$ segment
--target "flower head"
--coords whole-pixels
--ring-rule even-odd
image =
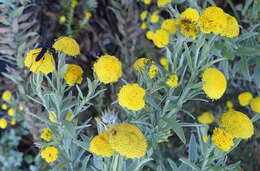
[[[38,61],[36,63],[36,58],[40,52],[41,52],[42,48],[36,48],[38,49],[31,50],[28,52],[24,61],[25,66],[32,72],[35,73],[41,72],[45,74],[47,74],[53,72],[55,68],[55,64],[53,56],[50,53],[46,52],[42,58]]]
[[[112,149],[122,155],[128,158],[139,158],[144,156],[147,150],[147,143],[146,139],[140,129],[134,125],[125,123],[121,123],[123,124],[119,124],[115,125],[108,130],[109,134],[109,145],[110,143]]]
[[[228,109],[232,109],[233,107],[234,106],[232,101],[230,100],[229,99],[226,103],[226,105]]]
[[[141,110],[143,107],[144,109],[145,103],[144,97],[145,95],[145,90],[137,84],[128,84],[121,87],[121,88],[118,94],[118,101],[119,105],[126,108],[130,110],[135,110],[133,111]]]
[[[51,163],[57,160],[59,151],[58,150],[56,147],[52,146],[48,146],[42,150],[40,154],[43,159],[45,159],[46,162]]]
[[[147,5],[149,5],[151,2],[151,0],[143,0],[143,2]]]
[[[180,32],[186,37],[193,39],[193,40],[196,39],[198,32],[197,24],[199,19],[199,14],[197,10],[192,8],[187,8],[186,10],[181,13],[179,20],[180,28]]]
[[[177,29],[177,24],[176,20],[172,19],[166,19],[162,22],[161,26],[161,30],[162,29],[166,31],[170,34],[171,34],[171,35],[176,33]]]
[[[260,97],[257,97],[253,98],[250,104],[251,109],[255,112],[258,113],[260,113]]]
[[[72,0],[71,3],[71,7],[74,8],[78,5],[78,0]]]
[[[11,122],[10,123],[11,125],[15,125],[17,121],[15,118],[12,118]]]
[[[5,129],[7,126],[7,122],[5,118],[1,118],[3,119],[0,119],[0,127],[1,129]]]
[[[40,137],[41,138],[46,141],[49,142],[51,141],[49,140],[51,140],[53,136],[53,132],[48,128],[45,128],[41,134]]]
[[[162,65],[164,69],[168,71],[169,70],[169,66],[168,61],[166,57],[162,57],[160,60],[160,64]]]
[[[248,118],[249,117],[241,112],[233,110],[229,110],[221,116],[221,119],[219,125],[224,128],[227,132],[231,134],[231,136],[235,137],[236,138],[248,139],[249,138],[253,135],[254,131],[254,127],[252,121]]]
[[[227,132],[223,129],[219,128],[216,128],[213,130],[212,141],[213,142],[215,146],[224,151],[229,151],[232,146],[234,146],[234,144],[232,136]]]
[[[158,22],[160,18],[158,14],[159,14],[159,11],[154,11],[151,16],[150,19],[151,23],[157,23]]]
[[[198,116],[197,120],[198,118],[198,122],[206,124],[211,124],[215,119],[214,115],[213,114],[208,112],[205,112],[203,113],[199,116]]]
[[[176,74],[172,74],[167,78],[166,83],[167,85],[172,88],[176,88],[178,85],[178,76]]]
[[[245,106],[249,105],[251,100],[252,100],[253,97],[251,93],[249,92],[244,92],[240,94],[239,95],[238,97],[239,103],[241,106]]]
[[[8,108],[7,104],[2,104],[1,107],[2,110],[6,110]]]
[[[8,90],[5,90],[2,95],[2,100],[5,101],[9,101],[10,100],[12,96],[12,92]]]
[[[152,40],[155,46],[159,48],[162,48],[168,45],[170,41],[170,35],[167,31],[160,29],[158,30],[156,30],[153,36],[153,39]]]
[[[221,8],[213,6],[209,6],[211,7],[206,8],[203,12],[199,20],[199,24],[200,30],[204,33],[210,33],[219,34],[223,32],[223,31],[227,26],[228,22],[227,17],[223,10]]]
[[[133,66],[136,71],[143,73],[145,72],[145,69],[146,65],[152,64],[149,67],[148,74],[148,75],[150,78],[154,78],[156,75],[158,71],[158,69],[156,65],[155,65],[151,63],[154,63],[151,59],[147,58],[140,58],[136,60]]]
[[[70,56],[76,56],[80,54],[80,48],[78,44],[73,38],[67,37],[61,37],[57,39],[53,45],[53,48],[57,51],[63,52],[64,53]]]
[[[15,109],[14,108],[10,108],[7,112],[9,116],[14,116],[15,113]]]
[[[140,14],[140,18],[142,21],[145,20],[148,14],[148,12],[149,11],[145,10]]]
[[[81,83],[83,79],[82,77],[83,71],[81,67],[77,65],[73,64],[68,64],[68,67],[66,72],[64,76],[64,78],[67,84],[70,85],[79,84]]]
[[[60,16],[59,21],[61,23],[65,23],[66,21],[66,17],[63,15],[64,16]]]
[[[90,11],[86,11],[85,14],[85,19],[89,20],[92,16],[92,13]]]
[[[153,32],[149,30],[149,31],[146,32],[146,37],[148,40],[152,40],[154,35],[154,32]]]
[[[224,36],[230,38],[234,38],[238,36],[239,34],[239,26],[237,21],[236,18],[235,18],[232,16],[228,14],[226,14],[227,20],[227,24],[226,26],[220,34],[222,35],[220,36]]]
[[[173,1],[171,0],[158,0],[157,3],[158,7],[163,7],[171,3]]]
[[[147,22],[142,22],[141,25],[141,29],[145,30],[146,28],[147,30],[148,25],[147,27]]]
[[[89,148],[90,152],[91,152],[97,155],[101,156],[108,157],[112,156],[113,151],[109,143],[109,134],[106,130],[106,132],[104,132],[94,137],[90,142]]]
[[[213,99],[217,99],[221,98],[225,91],[227,86],[227,82],[225,77],[223,73],[217,69],[215,68],[209,68],[205,70],[202,75],[202,80],[204,83],[203,87],[202,88],[203,90],[209,98]]]
[[[121,62],[115,56],[105,55],[103,57],[102,55],[94,65],[93,67],[94,71],[97,75],[100,81],[106,84],[109,83],[117,82],[118,80],[122,75],[122,69]]]
[[[19,105],[18,109],[21,111],[25,110],[23,109],[25,108],[21,105]]]

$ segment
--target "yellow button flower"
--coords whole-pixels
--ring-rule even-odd
[[[25,110],[23,109],[25,108],[21,105],[17,108],[21,111]]]
[[[70,56],[76,56],[80,54],[80,48],[78,44],[73,38],[67,37],[61,37],[57,39],[53,45],[53,48],[57,51],[63,52],[64,53]]]
[[[11,125],[15,125],[17,121],[15,118],[12,118],[11,122],[10,123]]]
[[[151,78],[153,78],[157,75],[158,71],[158,69],[156,65],[152,64],[153,63],[154,63],[151,59],[147,58],[140,58],[136,60],[133,66],[135,70],[141,73],[144,73],[146,68],[146,66],[148,66],[150,64],[148,72],[148,76]]]
[[[163,7],[171,3],[173,1],[171,0],[158,0],[157,3],[158,7]]]
[[[199,18],[199,14],[197,10],[192,8],[188,8],[183,12],[181,14],[179,20],[180,27],[180,31],[185,37],[193,39],[193,40],[196,39],[197,36],[199,32],[197,26],[197,25]]]
[[[221,8],[213,6],[209,6],[211,7],[206,8],[203,12],[199,20],[199,24],[200,30],[204,33],[210,33],[219,34],[223,32],[223,31],[227,26],[228,22],[227,17],[223,10]]]
[[[7,126],[7,122],[5,118],[1,118],[3,119],[0,119],[0,127],[1,129],[5,129]]]
[[[109,134],[106,130],[106,132],[104,132],[94,137],[90,142],[89,147],[89,151],[99,156],[108,157],[112,156],[112,154],[113,152],[111,147],[109,143]]]
[[[159,48],[162,48],[168,45],[170,41],[170,35],[167,31],[160,29],[158,30],[156,30],[153,36],[153,39],[152,40],[155,46]]]
[[[108,130],[109,134],[109,142],[113,150],[119,153],[119,154],[128,158],[138,158],[142,157],[146,154],[147,148],[147,143],[146,139],[140,129],[134,125],[125,123],[121,123],[123,124],[119,124],[115,125]]]
[[[145,20],[148,14],[148,12],[149,11],[145,10],[140,14],[140,18],[143,22]]]
[[[40,154],[43,159],[45,159],[46,162],[51,163],[57,160],[59,152],[57,148],[53,146],[49,146],[45,148],[41,151],[41,152]]]
[[[89,20],[92,16],[92,13],[89,11],[88,10],[85,14],[85,19]]]
[[[148,24],[147,26],[147,22],[142,22],[141,27],[141,29],[145,30],[146,28],[147,30]]]
[[[232,16],[228,14],[226,14],[227,20],[227,24],[226,26],[220,34],[222,35],[220,36],[224,36],[230,38],[234,38],[238,36],[239,34],[239,26],[237,21],[236,18],[235,18]]]
[[[234,137],[237,138],[247,139],[251,137],[254,133],[254,127],[252,122],[249,117],[241,112],[233,110],[229,110],[221,116],[221,119],[219,125],[224,128],[224,129]]]
[[[245,106],[249,105],[251,100],[252,100],[253,97],[251,93],[249,92],[244,92],[240,94],[239,95],[238,97],[239,103],[241,106]]]
[[[58,122],[57,119],[57,114],[55,112],[51,112],[49,115],[49,120],[53,123],[57,123]]]
[[[205,112],[203,113],[199,116],[198,116],[197,120],[198,118],[198,122],[206,124],[211,124],[215,119],[214,115],[213,114],[208,112]]]
[[[41,138],[46,141],[49,142],[51,141],[49,140],[51,140],[53,136],[53,132],[48,128],[45,128],[41,134],[40,137]]]
[[[260,113],[260,97],[255,97],[257,98],[253,98],[250,104],[250,106],[253,111],[257,113]]]
[[[149,31],[146,32],[146,37],[148,40],[152,40],[154,35],[154,32],[153,32],[149,30]]]
[[[213,130],[212,141],[216,147],[226,152],[227,151],[229,151],[232,146],[233,148],[234,144],[233,139],[231,135],[223,129],[219,128],[216,128]]]
[[[233,107],[234,106],[232,101],[230,100],[229,99],[226,103],[226,105],[228,109],[232,109]]]
[[[158,14],[159,14],[159,11],[154,11],[151,16],[150,19],[151,23],[157,23],[158,22],[160,18]]]
[[[161,30],[162,29],[166,31],[170,34],[171,34],[171,35],[176,33],[178,24],[176,21],[177,20],[171,19],[166,19],[162,22],[161,26]]]
[[[227,86],[227,82],[225,77],[223,73],[217,69],[215,68],[209,68],[205,70],[202,75],[202,80],[204,83],[203,87],[202,88],[205,93],[209,98],[214,99],[218,99],[222,97],[225,91]]]
[[[2,100],[5,101],[9,101],[11,99],[12,95],[11,91],[7,90],[5,90],[2,95]]]
[[[119,105],[126,108],[130,110],[135,110],[133,111],[142,110],[140,109],[144,108],[145,104],[144,95],[145,97],[145,90],[137,84],[126,84],[128,85],[124,85],[120,90],[118,94],[118,101]]]
[[[66,17],[64,16],[60,16],[59,21],[61,23],[65,23],[66,21]]]
[[[169,70],[169,66],[168,61],[166,57],[164,57],[160,59],[160,63],[163,67],[164,69],[168,71]]]
[[[97,76],[101,82],[105,83],[105,84],[117,82],[118,80],[122,75],[122,69],[121,62],[115,56],[105,55],[103,56],[101,56],[94,65],[93,67],[94,71],[97,75]]]
[[[172,74],[167,78],[166,83],[167,85],[172,88],[176,88],[178,85],[178,76],[176,74]]]
[[[9,107],[5,104],[2,104],[1,107],[2,110],[5,110]]]
[[[78,5],[78,0],[72,0],[71,3],[71,7],[74,8]]]
[[[10,108],[7,113],[8,113],[9,116],[14,116],[15,112],[14,108]]]
[[[64,78],[67,84],[71,86],[75,84],[79,84],[81,83],[83,79],[82,77],[83,71],[81,67],[77,65],[73,64],[68,64],[68,67],[66,72],[64,76]]]
[[[55,64],[53,56],[50,53],[46,52],[42,58],[38,61],[36,63],[36,58],[42,49],[43,48],[36,48],[38,49],[31,50],[28,52],[24,61],[25,66],[32,72],[34,73],[43,72],[41,73],[47,74],[53,72],[55,68]]]
[[[143,2],[147,5],[149,5],[151,2],[151,0],[143,0]]]

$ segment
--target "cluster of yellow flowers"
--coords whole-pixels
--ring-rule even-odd
[[[125,123],[120,123],[122,124],[118,124],[114,125],[106,131],[94,137],[91,141],[89,147],[90,152],[91,152],[97,155],[105,157],[109,157],[113,155],[113,153],[117,153],[128,158],[139,158],[144,156],[147,150],[147,143],[146,139],[140,129],[134,125]]]
[[[251,108],[254,112],[259,113],[260,113],[260,97],[257,97],[253,98],[253,95],[249,92],[242,92],[244,93],[240,93],[238,97],[239,104],[242,106],[245,106],[250,105]]]
[[[170,43],[170,37],[176,33],[178,29],[182,35],[188,38],[195,40],[200,32],[207,33],[219,34],[224,37],[233,38],[239,36],[239,26],[237,20],[232,16],[224,12],[221,8],[213,6],[206,8],[200,15],[199,11],[193,8],[188,8],[183,11],[178,18],[174,19],[165,19],[161,24],[160,28],[156,30],[147,30],[146,35],[147,39],[152,40],[155,46],[159,48],[162,48],[166,46]],[[153,11],[150,17],[150,22],[153,24],[158,23],[160,19],[159,11]],[[144,30],[149,25],[144,21],[147,17],[149,13],[147,10],[141,13],[140,17],[143,22],[142,27]]]

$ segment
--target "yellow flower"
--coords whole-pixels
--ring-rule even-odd
[[[15,112],[14,108],[10,108],[7,113],[8,113],[9,116],[14,116]]]
[[[157,23],[158,22],[160,18],[158,14],[159,14],[159,11],[154,11],[151,16],[150,19],[151,23]]]
[[[121,87],[121,88],[118,94],[118,102],[121,106],[126,108],[130,110],[135,110],[133,111],[141,110],[143,107],[144,109],[145,103],[144,98],[145,94],[145,90],[137,84],[128,84]]]
[[[0,119],[0,127],[1,129],[5,129],[7,126],[7,122],[5,118],[1,118],[3,119]]]
[[[225,91],[227,86],[227,82],[225,77],[223,73],[217,69],[215,68],[209,68],[205,70],[202,75],[202,80],[204,83],[203,87],[202,88],[203,90],[209,98],[213,99],[217,99],[221,98]]]
[[[147,5],[149,5],[151,2],[151,0],[143,0],[143,2]]]
[[[180,32],[186,37],[193,39],[193,40],[196,39],[196,38],[198,34],[197,24],[199,19],[199,14],[197,10],[192,8],[188,8],[183,12],[182,12],[179,19],[180,27]]]
[[[89,20],[92,16],[92,13],[88,11],[85,13],[85,19]]]
[[[216,128],[213,130],[212,141],[213,142],[215,146],[224,151],[229,151],[232,146],[234,146],[234,144],[232,136],[227,132],[223,129],[219,128]]]
[[[215,119],[214,115],[213,114],[208,112],[205,112],[203,113],[199,116],[197,117],[198,121],[198,122],[206,124],[211,124]]]
[[[80,48],[78,44],[73,38],[67,37],[61,37],[57,39],[53,45],[53,48],[57,51],[63,52],[64,53],[70,56],[75,56],[80,54]]]
[[[141,27],[141,29],[145,30],[146,28],[147,30],[147,26],[148,27],[146,22],[142,22]]]
[[[78,5],[78,0],[72,0],[71,3],[71,7],[74,8]]]
[[[163,7],[171,3],[173,1],[171,0],[158,0],[157,3],[158,7]]]
[[[50,53],[46,52],[42,58],[38,61],[36,63],[36,58],[42,49],[43,48],[38,48],[36,49],[30,50],[27,54],[25,59],[24,62],[25,65],[31,72],[36,73],[41,72],[45,74],[47,74],[53,72],[55,68],[55,62],[53,57]]]
[[[13,118],[12,119],[10,123],[11,125],[15,125],[17,121],[15,120],[17,119]]]
[[[82,77],[83,71],[81,67],[77,65],[73,64],[68,64],[68,67],[66,72],[64,76],[64,78],[67,84],[71,86],[72,85],[76,84],[80,84],[81,83],[83,79]]]
[[[148,40],[152,40],[154,35],[154,32],[153,32],[149,30],[149,31],[146,32],[146,37]]]
[[[154,65],[152,60],[148,58],[140,58],[136,60],[133,66],[135,70],[139,72],[144,73],[146,65],[152,64],[151,65],[149,67],[148,75],[150,78],[154,78],[157,75],[158,69],[156,65]]]
[[[21,105],[17,108],[21,111],[25,110],[23,109],[25,108]]]
[[[252,121],[248,118],[249,117],[241,112],[233,110],[229,110],[221,116],[221,119],[219,125],[222,127],[229,133],[234,137],[237,138],[247,139],[251,137],[253,135],[254,131],[254,127]]]
[[[176,88],[178,85],[178,76],[176,74],[172,74],[167,78],[166,83],[167,85],[172,88]]]
[[[109,134],[109,143],[112,149],[117,152],[121,155],[126,157],[129,158],[139,158],[144,156],[147,150],[147,143],[146,139],[140,129],[134,125],[125,123],[121,123],[123,124],[119,124],[115,125],[108,130]]]
[[[57,123],[58,121],[57,120],[57,116],[55,112],[51,112],[49,115],[49,120],[53,123]]]
[[[40,154],[43,159],[45,159],[45,161],[49,163],[53,162],[57,160],[59,151],[58,150],[56,147],[52,146],[48,146],[42,150]]]
[[[204,33],[210,33],[219,34],[223,32],[223,31],[227,26],[228,22],[227,17],[223,10],[221,8],[213,6],[209,6],[211,7],[206,8],[203,12],[199,20],[199,24],[200,30]]]
[[[2,104],[1,107],[2,110],[5,110],[9,107],[5,104]]]
[[[41,138],[46,141],[49,142],[51,141],[49,140],[51,140],[53,136],[53,132],[48,128],[45,128],[41,134],[40,137]]]
[[[61,23],[65,23],[66,21],[66,17],[64,16],[60,16],[59,21]]]
[[[166,19],[162,22],[161,26],[161,30],[162,29],[166,31],[170,33],[168,34],[172,34],[171,35],[176,33],[177,29],[177,25],[178,25],[176,21],[177,20],[171,19]]]
[[[109,83],[117,82],[118,80],[122,75],[122,69],[121,62],[115,56],[105,55],[103,56],[101,56],[96,63],[95,63],[93,68],[95,73],[96,73],[100,81],[106,84]]]
[[[236,18],[235,18],[232,16],[228,14],[226,14],[227,20],[227,24],[226,26],[220,34],[222,35],[220,36],[224,36],[230,38],[234,38],[238,36],[239,34],[239,26],[237,21]]]
[[[140,18],[142,21],[145,20],[148,14],[148,12],[149,11],[145,10],[140,14]]]
[[[250,104],[250,106],[253,111],[257,113],[260,113],[260,97],[255,97],[257,98],[253,98]]]
[[[251,100],[252,100],[253,97],[251,93],[249,92],[244,92],[240,94],[239,95],[238,97],[239,103],[241,106],[245,106],[249,105]]]
[[[65,117],[65,120],[70,120],[72,116],[72,112],[70,111],[68,112],[67,113]]]
[[[232,109],[233,107],[233,102],[230,100],[229,99],[226,103],[226,105],[228,109]]]
[[[208,140],[208,136],[202,136],[202,139],[205,144]]]
[[[159,48],[162,48],[168,45],[170,40],[170,35],[167,31],[160,29],[158,30],[156,30],[153,36],[153,39],[152,40],[155,46]]]
[[[169,66],[168,61],[166,57],[162,57],[160,60],[160,64],[162,65],[164,69],[168,71],[169,70]]]
[[[2,95],[2,100],[5,101],[9,101],[11,99],[12,95],[11,91],[7,90],[5,90]]]
[[[109,143],[109,134],[106,130],[106,132],[104,132],[94,137],[90,142],[89,147],[89,151],[99,156],[108,157],[112,156],[112,154],[113,152],[111,147]]]

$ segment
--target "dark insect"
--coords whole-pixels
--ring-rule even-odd
[[[117,131],[113,129],[112,131],[111,129],[111,133],[114,137],[117,133]]]
[[[54,42],[54,40],[50,40],[52,41],[48,41],[37,56],[36,58],[36,62],[38,62],[44,55],[48,50],[50,48],[51,48]]]

